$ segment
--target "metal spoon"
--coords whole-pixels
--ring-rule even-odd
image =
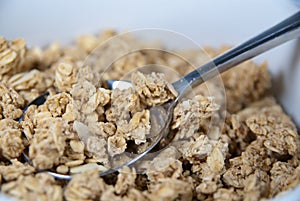
[[[266,51],[282,44],[292,39],[294,39],[300,36],[300,12],[297,13],[249,40],[234,48],[215,58],[211,61],[201,66],[172,84],[179,95],[176,99],[161,106],[155,106],[150,109],[151,117],[151,126],[155,128],[156,137],[145,151],[126,163],[117,166],[104,172],[99,173],[101,177],[115,172],[122,167],[132,165],[149,153],[153,148],[157,146],[160,141],[167,136],[169,126],[171,122],[174,108],[181,99],[184,93],[188,87],[202,84],[204,82],[214,77],[220,73],[222,73],[242,62],[254,57]],[[48,173],[58,179],[71,179],[72,175],[65,175],[47,171]],[[39,105],[43,104],[45,101],[45,94],[43,94],[28,105],[34,104]],[[116,82],[111,80],[107,82],[112,90],[116,84]],[[27,108],[27,106],[23,112],[24,114]],[[23,117],[19,119],[22,121]]]

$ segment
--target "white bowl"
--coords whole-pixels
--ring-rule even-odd
[[[10,39],[23,36],[29,45],[44,45],[52,41],[58,41],[66,44],[80,34],[89,33],[94,33],[107,28],[116,28],[120,30],[129,30],[145,28],[159,28],[171,30],[185,35],[201,45],[210,45],[217,47],[223,44],[234,45],[240,43],[289,16],[298,10],[296,1],[280,0],[243,0],[229,0],[225,1],[211,0],[198,1],[194,0],[187,1],[175,0],[171,1],[163,0],[141,1],[137,0],[121,1],[116,0],[106,1],[85,1],[82,5],[81,1],[61,1],[57,0],[47,1],[30,0],[26,1],[14,1],[0,1],[0,34]],[[274,91],[278,99],[288,114],[292,116],[299,129],[300,125],[300,95],[299,91],[300,83],[300,42],[294,40],[263,54],[255,59],[257,62],[268,61],[270,70],[273,76]],[[282,195],[274,200],[299,200],[300,187]],[[0,197],[0,201],[5,200]]]

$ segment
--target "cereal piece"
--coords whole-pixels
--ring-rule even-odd
[[[223,188],[219,188],[215,194],[214,192],[213,199],[216,201],[239,201],[243,199],[234,191],[234,188],[227,188],[229,189]]]
[[[89,137],[97,137],[92,134],[94,133],[91,133],[89,127],[82,123],[78,121],[74,121],[73,126],[73,130],[76,131],[79,138],[84,144],[85,146],[85,148]]]
[[[128,134],[126,135],[135,140],[136,144],[140,144],[140,142],[145,142],[145,138],[140,136],[144,134],[145,135],[149,133],[150,131],[150,111],[148,110],[143,110],[143,111],[135,113],[129,122],[130,127],[132,127],[128,130],[131,130],[130,134]]]
[[[36,105],[32,105],[28,107],[24,115],[23,116],[23,121],[20,122],[20,123],[22,127],[23,132],[27,140],[31,140],[33,136],[34,132],[33,116],[34,116],[37,107]]]
[[[117,131],[123,134],[127,139],[136,141],[134,143],[139,145],[139,144],[147,142],[146,141],[146,135],[150,133],[150,127],[151,129],[150,120],[150,111],[148,110],[144,110],[140,112],[136,112],[130,120],[128,124],[126,120],[122,121],[119,121],[118,124]]]
[[[126,149],[127,148],[127,144],[125,138],[123,136],[119,135],[116,135],[108,137],[107,148],[107,150],[110,156],[115,156],[115,155],[123,153]]]
[[[130,188],[127,193],[127,196],[124,198],[129,201],[135,200],[144,201],[149,201],[149,199],[147,197],[145,192],[141,192],[141,191],[134,188]]]
[[[109,102],[110,95],[110,91],[105,89],[98,89],[89,99],[88,103],[87,101],[86,109],[85,107],[87,113],[90,113],[96,110],[100,103],[101,105],[99,106],[103,106]],[[98,109],[97,111],[99,111]],[[103,109],[102,111],[104,111]],[[105,100],[106,99],[108,100]],[[103,115],[103,112],[102,113]]]
[[[95,157],[99,160],[101,160],[104,164],[108,164],[108,156],[106,148],[107,144],[106,140],[104,139],[99,138],[98,136],[92,136],[87,139],[86,148],[86,150],[91,153]]]
[[[248,61],[241,64],[235,68],[226,72],[222,75],[222,79],[226,90],[227,108],[226,108],[229,112],[234,113],[242,109],[249,104],[262,98],[268,94],[271,84],[270,76],[267,70],[267,62],[260,65],[255,64],[253,61]]]
[[[62,201],[63,199],[62,192],[63,192],[61,187],[60,186],[56,184],[55,180],[53,177],[46,173],[39,173],[35,175],[22,176],[18,177],[16,181],[13,181],[3,184],[1,188],[2,192],[15,198],[22,201],[40,200],[44,201],[49,200],[58,201]]]
[[[135,144],[140,144],[146,141],[146,134],[148,134],[150,130],[150,115],[148,110],[142,110],[140,113],[141,107],[139,97],[135,94],[132,88],[127,88],[129,89],[123,90],[116,89],[112,91],[111,100],[111,106],[106,112],[106,118],[110,121],[116,124],[117,128],[117,133],[120,133],[125,136],[129,139],[135,140]],[[130,120],[131,115],[134,117]]]
[[[204,159],[212,152],[213,148],[213,146],[206,135],[201,135],[194,141],[190,141],[186,142],[183,146],[185,146],[181,149],[184,157],[192,164],[198,164]]]
[[[100,199],[98,200],[104,200],[104,201],[108,200],[121,201],[125,201],[123,200],[127,201],[125,197],[122,197],[118,195],[116,195],[115,191],[113,186],[109,185],[108,184],[105,190],[106,191],[103,191]]]
[[[209,181],[205,181],[203,182],[196,187],[196,192],[200,194],[200,193],[205,194],[212,194],[216,192],[218,188],[217,184],[215,183],[217,182]]]
[[[92,123],[97,122],[100,117],[104,114],[104,109],[103,107],[110,102],[110,90],[109,90],[102,88],[98,88],[98,89],[90,82],[86,80],[82,80],[84,81],[78,82],[79,83],[73,85],[71,92],[71,94],[73,98],[73,104],[74,104],[73,108],[77,114],[76,118],[84,123],[88,124]],[[89,118],[89,115],[97,116],[97,118]]]
[[[272,197],[280,192],[290,189],[294,187],[298,184],[299,184],[300,180],[299,178],[300,172],[299,168],[295,168],[293,167],[289,164],[285,162],[281,162],[279,161],[275,163],[274,163],[272,168],[270,171],[271,175],[270,192],[271,197]]]
[[[63,132],[63,123],[62,119],[56,118],[48,118],[37,127],[29,149],[29,157],[32,161],[34,166],[39,169],[47,169],[51,168],[59,163],[59,157],[63,156],[66,144],[65,140],[66,138]]]
[[[162,178],[158,180],[157,179],[156,183],[151,185],[149,191],[150,191],[149,200],[166,201],[181,200],[183,201],[188,200],[192,200],[192,189],[191,185],[187,182],[173,178]]]
[[[211,170],[213,170],[219,172],[225,167],[225,157],[219,148],[215,147],[212,151],[211,155],[207,157],[207,163]]]
[[[113,136],[116,132],[116,128],[115,124],[114,124],[110,122],[95,122],[90,124],[89,123],[89,127],[94,131],[93,133],[100,136],[104,138],[108,138],[109,136]]]
[[[8,88],[2,83],[0,83],[0,106],[2,110],[0,116],[0,117],[5,118],[15,119],[19,118],[22,114],[22,108],[24,107],[25,103],[24,99],[14,90],[10,88]]]
[[[31,89],[27,91],[19,91],[19,93],[22,97],[26,103],[30,103],[31,102],[39,96],[40,96],[40,93],[42,93],[38,90],[34,88]]]
[[[51,65],[59,60],[62,54],[62,50],[60,44],[56,42],[55,42],[53,43],[52,43],[43,51],[41,60],[44,67],[45,68],[51,66]]]
[[[178,160],[179,156],[179,154],[175,147],[171,146],[162,151],[162,152],[152,160],[151,161],[147,167],[146,173],[150,181],[155,181],[160,178],[179,178],[181,175],[183,170],[181,161]]]
[[[64,157],[61,159],[62,163],[66,163],[67,162],[81,160],[79,161],[84,161],[86,157],[84,153],[84,149],[85,147],[84,142],[80,141],[82,140],[75,139],[73,138],[68,142],[65,148]]]
[[[113,157],[111,157],[109,163],[110,161],[110,167],[115,167],[122,166],[126,163],[133,159],[136,155],[126,151],[121,154],[116,155]]]
[[[0,37],[0,80],[2,80],[4,75],[10,76],[22,71],[22,67],[26,53],[26,49],[25,42],[23,39],[18,39],[9,41],[4,39],[3,37]]]
[[[74,100],[74,104],[76,105],[76,109],[77,109],[82,112],[87,114],[92,112],[92,110],[94,107],[94,111],[96,109],[97,105],[93,105],[93,107],[87,111],[86,110],[87,104],[89,100],[96,92],[96,88],[92,83],[87,81],[84,81],[73,85],[71,92],[71,94]]]
[[[11,129],[16,130],[14,129],[18,129],[20,128],[20,124],[16,121],[12,119],[4,119],[0,120],[0,130],[1,132]]]
[[[153,73],[145,75],[140,72],[135,72],[137,73],[132,74],[132,78],[131,78],[133,86],[135,90],[139,95],[141,99],[145,104],[150,106],[157,105],[164,103],[175,98],[178,94],[172,85],[167,82],[165,78],[165,75],[161,73]]]
[[[265,171],[269,171],[271,167],[271,165],[274,161],[274,158],[270,158],[268,149],[263,146],[263,140],[260,138],[256,139],[258,140],[252,142],[246,149],[242,154],[240,159],[242,162],[245,168],[245,174],[249,174],[253,172],[257,169],[263,170]]]
[[[100,199],[102,193],[106,190],[106,185],[104,181],[99,177],[98,172],[99,171],[93,170],[89,171],[87,171],[80,174],[74,175],[72,179],[68,184],[64,192],[64,196],[67,201],[92,200],[99,200],[99,197]]]
[[[271,158],[270,159],[268,150],[263,146],[263,142],[260,138],[251,143],[242,154],[242,156],[234,158],[235,159],[230,159],[231,167],[227,170],[223,176],[223,181],[228,185],[233,186],[237,188],[243,188],[245,184],[246,178],[257,170],[268,171],[270,170],[272,162],[275,160]]]
[[[25,147],[24,146],[22,138],[22,134],[20,130],[14,129],[10,129],[12,130],[7,130],[0,134],[1,136],[0,141],[1,147],[1,151],[3,156],[8,159],[11,159],[19,157],[23,151]]]
[[[172,129],[178,129],[178,133],[176,135],[176,139],[182,139],[191,137],[192,134],[199,129],[199,126],[203,119],[209,118],[212,114],[213,112],[218,111],[219,107],[215,102],[214,104],[214,99],[211,97],[203,97],[199,95],[198,95],[193,98],[194,99],[184,101],[180,103],[176,106],[174,110],[173,117]]]
[[[61,117],[65,114],[67,110],[67,106],[72,104],[72,100],[71,96],[67,93],[63,92],[64,93],[59,93],[55,95],[51,96],[49,96],[44,104],[53,117]]]
[[[69,171],[69,167],[65,165],[59,165],[56,169],[57,172],[63,174],[67,174]]]
[[[20,162],[16,159],[11,160],[11,162],[12,164],[7,166],[3,165],[0,166],[0,173],[3,179],[7,180],[5,181],[10,181],[15,180],[22,175],[24,176],[32,174],[34,172],[34,168],[33,167],[28,165],[29,164],[24,164]]]
[[[144,66],[147,64],[147,59],[144,54],[140,51],[133,51],[131,50],[135,48],[136,44],[133,43],[129,44],[129,41],[126,41],[121,39],[121,44],[119,45],[113,45],[116,46],[122,46],[120,47],[115,47],[114,50],[114,55],[120,57],[120,55],[126,55],[114,62],[112,66],[111,65],[111,70],[103,77],[107,77],[109,79],[114,79],[118,80],[119,79],[127,73],[133,70],[134,68]],[[110,61],[106,61],[106,63],[113,61],[111,59]],[[113,54],[110,51],[109,54]],[[130,52],[130,54],[127,53]]]
[[[233,158],[235,159],[230,159],[230,163],[232,163],[231,167],[229,169],[228,168],[224,174],[222,179],[224,183],[228,185],[230,187],[240,188],[244,188],[246,178],[245,180],[246,175],[247,176],[241,169],[242,163],[240,159],[241,158]]]
[[[117,126],[119,126],[119,121],[124,120],[128,121],[130,118],[131,114],[133,114],[139,111],[141,111],[142,106],[141,105],[140,100],[138,95],[133,92],[135,91],[131,88],[129,88],[125,90],[121,90],[117,88],[113,90],[112,89],[111,98],[111,107],[107,110],[106,111],[106,117],[108,121],[116,123]]]
[[[22,137],[22,133],[20,129],[19,123],[11,119],[4,119],[0,120],[0,147],[1,155],[8,159],[18,158],[21,154],[25,148],[24,143]]]
[[[97,91],[98,94],[97,95],[99,100],[99,104],[100,106],[104,106],[108,104],[110,101],[110,99],[111,91],[104,88],[98,88]]]
[[[99,36],[97,36],[100,42],[103,42],[111,38],[112,37],[117,35],[117,31],[115,29],[111,29],[109,28],[104,30],[103,30],[97,34]]]
[[[249,126],[250,120],[247,120],[251,117],[256,116],[258,110],[262,114],[266,113],[267,115],[270,111],[278,113],[282,113],[282,109],[278,106],[273,98],[268,97],[261,100],[252,104],[251,105],[235,114],[229,116],[225,125],[225,132],[231,139],[230,145],[231,153],[234,153],[236,155],[241,155],[241,152],[245,151],[246,147],[254,140],[257,138],[256,134],[250,130]]]
[[[212,194],[216,192],[218,188],[222,187],[223,186],[220,178],[220,172],[211,168],[207,163],[203,163],[200,165],[201,169],[200,168],[201,175],[200,173],[201,182],[195,189],[197,193],[208,194]]]
[[[47,76],[46,72],[42,72],[38,70],[34,69],[28,72],[22,72],[14,75],[8,80],[7,84],[16,90],[30,90],[34,88],[40,92],[42,92],[46,90],[51,86],[53,81]]]
[[[223,131],[230,139],[229,145],[231,153],[233,153],[236,155],[240,155],[253,140],[255,140],[256,136],[251,132],[249,132],[249,129],[242,119],[242,115],[240,113],[244,112],[242,111],[238,113],[233,115],[229,115],[227,119],[226,120],[227,122],[224,127],[224,131]]]
[[[108,165],[108,157],[106,148],[106,144],[107,144],[105,139],[95,135],[91,132],[89,127],[82,123],[77,121],[76,120],[73,124],[73,130],[77,132],[79,138],[83,143],[86,150],[86,154],[91,157],[94,157],[98,160],[95,162],[100,162],[106,165]],[[74,154],[73,155],[72,151],[68,154],[71,159]],[[83,155],[79,154],[81,155],[79,156],[85,156]]]
[[[68,122],[73,122],[75,119],[75,113],[73,108],[73,104],[71,103],[70,103],[66,105],[66,109],[64,115],[63,113],[62,118]]]
[[[298,141],[298,137],[296,133],[296,128],[292,124],[288,117],[284,115],[279,113],[280,114],[261,114],[250,116],[246,121],[247,125],[252,131],[258,135],[263,135],[266,139],[264,142],[264,146],[268,148],[268,149],[281,155],[285,155],[288,154],[293,155],[296,153]]]
[[[118,194],[124,194],[131,188],[135,186],[136,172],[134,168],[132,168],[132,169],[126,166],[123,167],[123,168],[119,170],[119,172],[117,182],[115,186],[115,192]]]
[[[40,125],[48,119],[49,119],[53,118],[51,112],[48,111],[48,109],[44,109],[43,110],[43,106],[45,106],[46,105],[42,105],[42,106],[41,106],[37,109],[35,115],[34,113],[33,122],[34,126]],[[45,108],[46,108],[48,107],[44,107]]]
[[[75,167],[80,165],[83,164],[84,161],[79,159],[80,160],[72,160],[65,163],[66,166],[71,167]]]
[[[34,68],[42,67],[42,62],[43,52],[42,48],[35,46],[36,47],[31,47],[26,49],[26,52],[23,65],[22,66],[22,70],[23,72]]]
[[[95,86],[96,88],[100,88],[102,84],[102,72],[99,68],[99,66],[90,65],[80,62],[79,63],[82,67],[78,68],[77,84],[82,84],[80,83],[88,82]],[[82,58],[87,62],[86,58]],[[107,67],[106,65],[105,68]],[[83,64],[84,66],[82,66]],[[87,88],[86,90],[88,90]]]
[[[82,153],[84,150],[84,146],[83,142],[82,142],[78,140],[71,140],[70,143],[70,145],[73,151],[78,153]]]
[[[103,172],[108,170],[105,166],[97,164],[98,163],[89,163],[87,164],[82,165],[73,167],[70,168],[70,173],[74,174],[81,173],[85,172],[85,171],[98,170],[99,172]]]
[[[269,175],[265,172],[260,170],[256,170],[254,174],[249,175],[245,182],[245,187],[244,192],[245,190],[244,200],[249,201],[256,200],[260,200],[261,197],[266,197],[269,193],[269,188],[270,182]]]
[[[87,52],[87,53],[91,53],[91,51],[95,48],[96,48],[97,45],[99,45],[98,39],[95,36],[91,35],[83,35],[79,37],[76,40],[76,42],[79,48]]]

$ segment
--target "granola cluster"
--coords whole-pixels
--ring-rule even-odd
[[[173,88],[171,84],[166,81],[164,74],[158,74],[153,72],[153,73],[149,75],[145,75],[140,72],[138,72],[132,75],[132,83],[136,91],[139,95],[141,98],[142,102],[149,106],[158,105],[166,102],[172,99],[173,99],[178,95],[175,89]]]
[[[194,90],[192,96],[185,97],[178,103],[173,112],[169,133],[154,153],[150,153],[133,167],[124,166],[116,173],[100,178],[99,173],[128,161],[134,155],[142,152],[153,142],[151,107],[163,104],[178,97],[178,93],[170,83],[170,75],[156,72],[144,73],[133,68],[153,63],[164,66],[168,66],[180,74],[187,74],[193,67],[189,63],[167,52],[150,49],[142,49],[146,44],[131,37],[126,36],[115,38],[117,43],[107,40],[116,35],[115,31],[109,30],[97,35],[85,35],[77,38],[73,44],[63,47],[56,43],[50,44],[46,49],[26,47],[24,40],[18,39],[9,41],[0,36],[0,182],[1,192],[20,200],[53,200],[57,201],[98,200],[118,200],[122,201],[141,200],[183,200],[213,200],[252,201],[269,199],[300,184],[300,154],[299,137],[295,125],[269,93],[270,81],[266,63],[259,65],[249,60],[221,76],[225,87],[225,96],[212,96],[209,92],[222,87],[213,83],[210,89],[201,86]],[[131,78],[132,87],[110,89],[105,80],[120,79],[128,72],[133,72]],[[206,56],[190,49],[190,51],[177,51],[192,63],[199,65],[205,61]],[[29,106],[23,114],[24,107],[45,91],[49,94],[43,104]],[[49,171],[73,176],[70,181],[58,180],[43,171]],[[208,54],[214,56],[225,50],[224,46],[219,50],[206,48]],[[218,104],[218,99],[226,97],[227,104],[223,112],[224,106]],[[130,47],[137,51],[129,51]]]
[[[10,159],[15,159],[21,156],[22,153],[25,147],[25,143],[23,138],[22,137],[22,131],[20,127],[19,123],[12,119],[3,119],[1,120],[0,121],[0,150],[1,156],[9,160]]]

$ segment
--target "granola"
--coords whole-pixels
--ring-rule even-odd
[[[226,90],[227,108],[228,112],[234,113],[244,108],[250,104],[267,96],[269,92],[271,85],[270,75],[267,71],[267,64],[266,62],[260,65],[257,64],[252,61],[248,61],[241,64],[236,68],[222,74],[222,79],[224,82],[224,86]],[[241,79],[244,82],[240,82]]]
[[[180,155],[179,154],[175,147],[170,146],[172,147],[169,147],[164,150],[149,163],[146,173],[150,181],[156,181],[161,178],[180,178],[182,174],[183,169],[182,168],[182,163],[179,159],[178,161]]]
[[[15,119],[19,118],[22,114],[22,109],[25,105],[25,101],[24,100],[14,89],[10,88],[7,87],[4,83],[0,83],[0,109],[1,107],[0,114],[0,119],[5,118]]]
[[[207,60],[207,56],[195,50],[178,51],[187,61],[165,51],[157,51],[153,49],[143,49],[147,44],[129,36],[116,37],[117,44],[108,39],[116,35],[114,30],[109,30],[97,35],[86,35],[78,37],[75,42],[64,47],[57,43],[52,43],[45,50],[38,47],[27,48],[23,39],[8,40],[0,36],[0,191],[19,200],[69,200],[118,200],[122,201],[141,200],[184,200],[249,201],[269,199],[300,184],[300,151],[299,136],[295,125],[269,93],[271,85],[266,63],[259,65],[250,60],[221,75],[225,89],[225,96],[211,94],[203,85],[196,88],[191,96],[184,97],[175,108],[168,137],[151,153],[133,167],[123,167],[116,173],[100,179],[99,173],[128,161],[134,154],[143,152],[153,141],[151,107],[176,99],[178,94],[170,83],[172,75],[155,72],[145,73],[134,68],[153,64],[168,66],[180,74],[185,74],[194,68],[191,64],[199,65]],[[131,71],[131,87],[124,89],[119,88],[109,89],[105,80],[120,79]],[[49,94],[44,103],[40,106],[32,105],[28,107],[21,121],[17,121],[21,116],[26,105],[46,90]],[[48,174],[39,172],[45,170],[72,175],[72,179],[67,181],[56,180]],[[220,50],[205,48],[209,55],[214,56],[229,48],[221,46]],[[220,89],[213,83],[207,83],[212,91]],[[226,108],[219,104],[225,97],[227,103]],[[158,43],[150,45],[159,48],[163,45]],[[23,152],[28,158],[22,157]]]
[[[23,139],[22,138],[22,134],[21,129],[19,123],[11,119],[4,119],[0,120],[0,150],[1,156],[6,157],[4,158],[11,159],[18,158],[21,154],[25,148],[24,144],[25,144]]]
[[[150,192],[150,199],[162,201],[169,200],[167,201],[176,200],[174,199],[183,201],[186,200],[191,200],[192,198],[192,188],[190,183],[178,179],[170,178],[162,178],[158,180],[152,185],[151,185],[149,190]]]
[[[72,85],[76,83],[77,79],[77,74],[78,68],[76,64],[68,57],[67,57],[57,62],[56,66],[52,67],[55,69],[55,80],[54,84],[60,92],[68,92],[72,89]]]
[[[23,64],[25,59],[26,51],[26,45],[24,40],[22,39],[8,40],[4,39],[6,38],[0,37],[0,80],[5,82],[9,77],[26,69],[23,69]]]
[[[7,166],[5,165],[1,165],[0,172],[0,173],[5,181],[10,181],[18,179],[18,177],[22,176],[30,175],[35,172],[35,169],[31,166],[27,164],[24,164],[19,161],[16,159],[12,159],[11,162],[12,164]]]
[[[186,100],[180,103],[175,107],[173,115],[173,122],[172,129],[178,129],[178,133],[176,136],[177,139],[181,139],[190,138],[199,128],[204,119],[209,118],[212,114],[213,112],[218,110],[219,109],[219,105],[217,105],[212,97],[204,97],[200,95],[199,95],[197,96],[196,96],[190,100]]]
[[[178,94],[176,90],[174,89],[172,85],[167,82],[164,74],[153,73],[148,75],[145,75],[140,72],[137,72],[133,74],[131,79],[132,81],[133,86],[135,90],[139,95],[142,101],[146,104],[150,106],[161,104],[167,102],[167,101],[175,98]]]
[[[58,164],[59,162],[59,158],[63,156],[65,148],[65,144],[66,137],[64,136],[62,124],[63,124],[62,119],[56,118],[50,118],[45,119],[44,122],[39,124],[35,131],[35,133],[30,145],[29,150],[29,157],[32,161],[34,166],[38,169],[49,169]]]
[[[75,175],[72,179],[68,184],[65,190],[64,195],[67,201],[86,200],[99,200],[99,199],[101,195],[106,189],[106,185],[104,181],[98,176],[98,171],[94,169],[95,170],[88,171],[81,174]]]
[[[136,173],[135,169],[132,169],[132,170],[128,167],[122,167],[124,168],[120,169],[119,173],[115,187],[115,193],[118,194],[123,194],[127,192],[130,189],[134,187],[135,187]]]
[[[15,180],[11,181],[2,185],[1,191],[16,198],[21,201],[38,200],[46,201],[49,200],[58,201],[62,201],[63,199],[62,192],[63,194],[62,187],[57,184],[54,178],[46,173],[38,173],[35,175],[20,176]]]

